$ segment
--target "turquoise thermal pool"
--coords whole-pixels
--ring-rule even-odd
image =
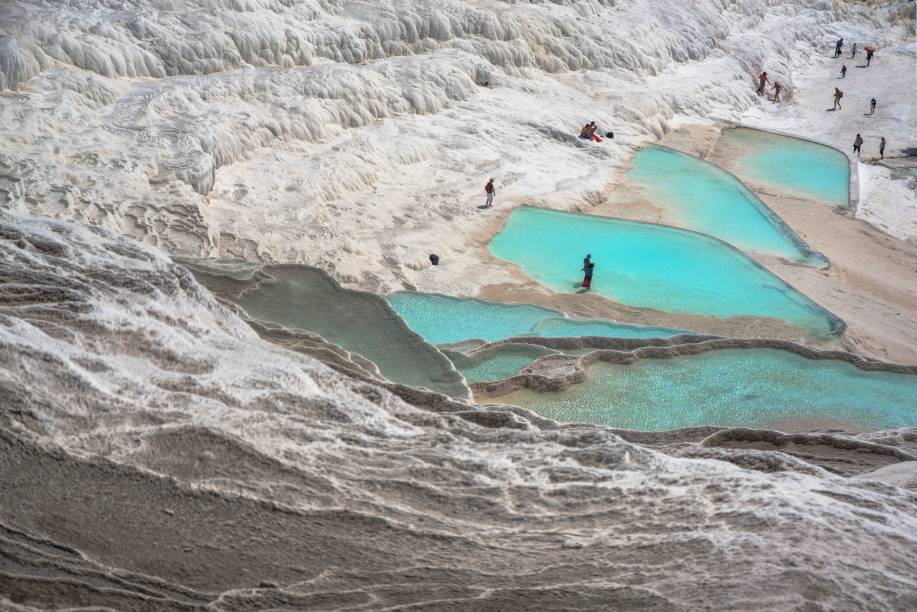
[[[665,338],[688,332],[674,329],[621,324],[602,320],[575,320],[566,318],[560,312],[531,305],[517,304],[504,304],[474,299],[460,299],[442,295],[411,292],[396,292],[387,296],[388,303],[404,320],[410,328],[433,345],[456,343],[471,339],[493,342],[516,336],[562,337],[567,336],[599,336],[629,338]]]
[[[746,128],[724,129],[716,149],[722,148],[733,162],[735,171],[739,176],[752,182],[766,185],[781,193],[791,192],[819,199],[839,207],[847,207],[849,203],[849,165],[847,157],[842,153],[830,147],[794,138]]]
[[[824,256],[811,252],[799,236],[781,220],[734,176],[712,164],[678,151],[651,145],[637,154],[628,177],[631,182],[639,187],[652,205],[665,211],[677,225],[721,239],[739,248],[805,262],[820,267],[828,266]]]
[[[596,265],[592,291],[617,302],[636,307],[722,318],[745,316],[779,319],[819,336],[835,335],[842,331],[844,323],[728,244],[701,234],[658,225],[523,206],[510,215],[504,229],[490,242],[489,249],[494,256],[519,265],[527,275],[553,290],[568,293],[578,291],[582,280],[582,259],[590,252]]]
[[[759,428],[809,428],[837,426],[868,430],[917,426],[917,375],[861,370],[845,361],[808,359],[790,352],[771,349],[730,349],[664,359],[644,359],[628,365],[599,362],[591,366],[586,381],[557,392],[537,392],[523,389],[501,397],[497,401],[526,407],[543,416],[565,422],[586,422],[639,430],[662,430],[701,425],[736,426]]]
[[[444,354],[451,360],[459,371],[465,376],[468,383],[475,383],[505,380],[514,376],[541,356],[557,352],[547,348],[525,344],[506,344],[490,348],[481,353],[469,357],[463,353],[445,350]]]

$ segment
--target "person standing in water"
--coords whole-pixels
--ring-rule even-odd
[[[773,101],[774,103],[778,103],[780,94],[782,90],[782,86],[776,80],[773,85],[774,96]]]
[[[884,152],[886,145],[886,140],[884,136],[880,138],[879,150],[881,159],[884,159]]]
[[[859,157],[861,151],[861,147],[864,141],[859,133],[856,136],[853,146],[853,150],[857,155]]]
[[[843,92],[836,87],[834,95],[834,109],[832,110],[837,110],[842,108],[840,102],[840,101],[843,96]]]
[[[483,208],[488,208],[492,206],[495,195],[494,180],[493,178],[490,178],[484,188],[486,196],[486,200]]]
[[[767,74],[765,70],[758,76],[759,84],[758,88],[756,92],[759,96],[764,95],[765,91],[766,84],[770,82]]]
[[[870,115],[873,115],[875,111],[877,104],[877,99],[873,97],[870,102]]]
[[[841,72],[841,78],[845,78],[846,77],[847,69],[846,65],[842,65]]]
[[[584,259],[583,273],[584,271],[584,278],[582,284],[582,288],[586,289],[590,289],[594,271],[595,265],[591,260],[591,254]]]

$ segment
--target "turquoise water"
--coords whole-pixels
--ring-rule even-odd
[[[863,371],[843,361],[810,360],[789,352],[769,349],[736,349],[665,359],[642,360],[630,365],[596,363],[590,369],[587,381],[558,392],[541,393],[523,390],[501,397],[499,401],[529,408],[543,416],[566,422],[586,422],[639,430],[664,430],[682,427],[708,425],[774,428],[796,424],[815,427],[836,425],[867,429],[883,429],[917,425],[917,375]]]
[[[629,176],[630,181],[641,188],[653,205],[665,210],[676,219],[678,225],[719,238],[741,249],[770,254],[823,267],[827,265],[827,261],[819,255],[810,253],[804,242],[735,177],[714,165],[686,154],[668,149],[652,146],[644,149],[635,156]]]
[[[387,296],[388,303],[402,317],[409,327],[432,344],[445,344],[477,339],[493,342],[516,336],[527,335],[536,335],[544,337],[583,336],[591,335],[598,336],[636,338],[665,338],[685,331],[656,327],[644,327],[596,320],[578,321],[564,318],[561,312],[530,305],[503,304],[474,299],[460,299],[442,295],[411,292],[396,292]]]
[[[849,203],[849,165],[846,155],[834,149],[814,143],[751,129],[739,128],[722,131],[722,138],[726,144],[736,146],[740,152],[735,159],[737,175],[746,177],[757,183],[767,184],[782,192],[790,191],[797,192],[823,200],[840,207],[847,207]]]
[[[541,347],[522,344],[508,344],[495,347],[473,357],[469,357],[463,354],[445,350],[445,353],[465,376],[468,383],[475,383],[505,380],[517,374],[541,356],[557,352]]]
[[[535,358],[523,355],[505,355],[501,356],[494,356],[482,361],[475,366],[460,369],[469,383],[474,383],[505,380],[515,375],[533,362]]]
[[[565,318],[556,317],[543,320],[535,327],[533,335],[544,337],[581,337],[590,336],[628,338],[666,338],[683,333],[692,333],[687,331],[660,327],[628,325],[597,320],[580,320]]]
[[[840,333],[844,325],[841,321],[727,244],[699,234],[663,226],[524,206],[512,212],[504,229],[490,242],[489,249],[494,256],[520,265],[526,274],[553,290],[570,293],[578,290],[582,280],[582,258],[590,252],[596,265],[592,291],[615,301],[637,307],[725,318],[738,316],[775,317],[818,336]]]

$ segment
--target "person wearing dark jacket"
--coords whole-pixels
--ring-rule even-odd
[[[591,288],[591,284],[593,276],[595,265],[591,260],[591,255],[588,255],[586,259],[584,259],[584,264],[583,268],[584,274],[584,279],[582,283],[582,287],[587,290]]]
[[[861,147],[864,141],[858,132],[854,141],[853,147],[853,151],[859,156],[861,151]]]

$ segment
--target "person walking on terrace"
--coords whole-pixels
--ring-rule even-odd
[[[873,97],[870,102],[870,115],[874,115],[875,111],[877,105],[877,101],[876,98]]]
[[[494,198],[495,196],[494,179],[490,178],[484,188],[486,196],[485,203],[483,207],[488,208],[492,207]]]
[[[782,86],[776,80],[773,85],[773,90],[774,94],[773,101],[775,103],[779,103],[779,97],[782,90]]]
[[[866,58],[867,62],[866,66],[868,67],[870,65],[874,52],[875,51],[871,49],[867,49],[866,54]]]
[[[854,59],[857,51],[857,43],[853,43],[852,50],[850,58],[853,59]]]
[[[861,152],[861,148],[864,141],[859,133],[857,133],[856,137],[853,144],[853,151],[859,156]]]
[[[845,78],[846,77],[847,69],[846,65],[842,65],[841,72],[841,78]]]
[[[843,37],[836,42],[834,58],[838,58],[841,54],[843,45]]]
[[[879,150],[881,159],[884,159],[884,153],[886,146],[886,140],[884,136],[880,138]]]
[[[843,92],[836,87],[834,94],[834,109],[832,110],[837,110],[842,109],[840,101],[843,96]]]

